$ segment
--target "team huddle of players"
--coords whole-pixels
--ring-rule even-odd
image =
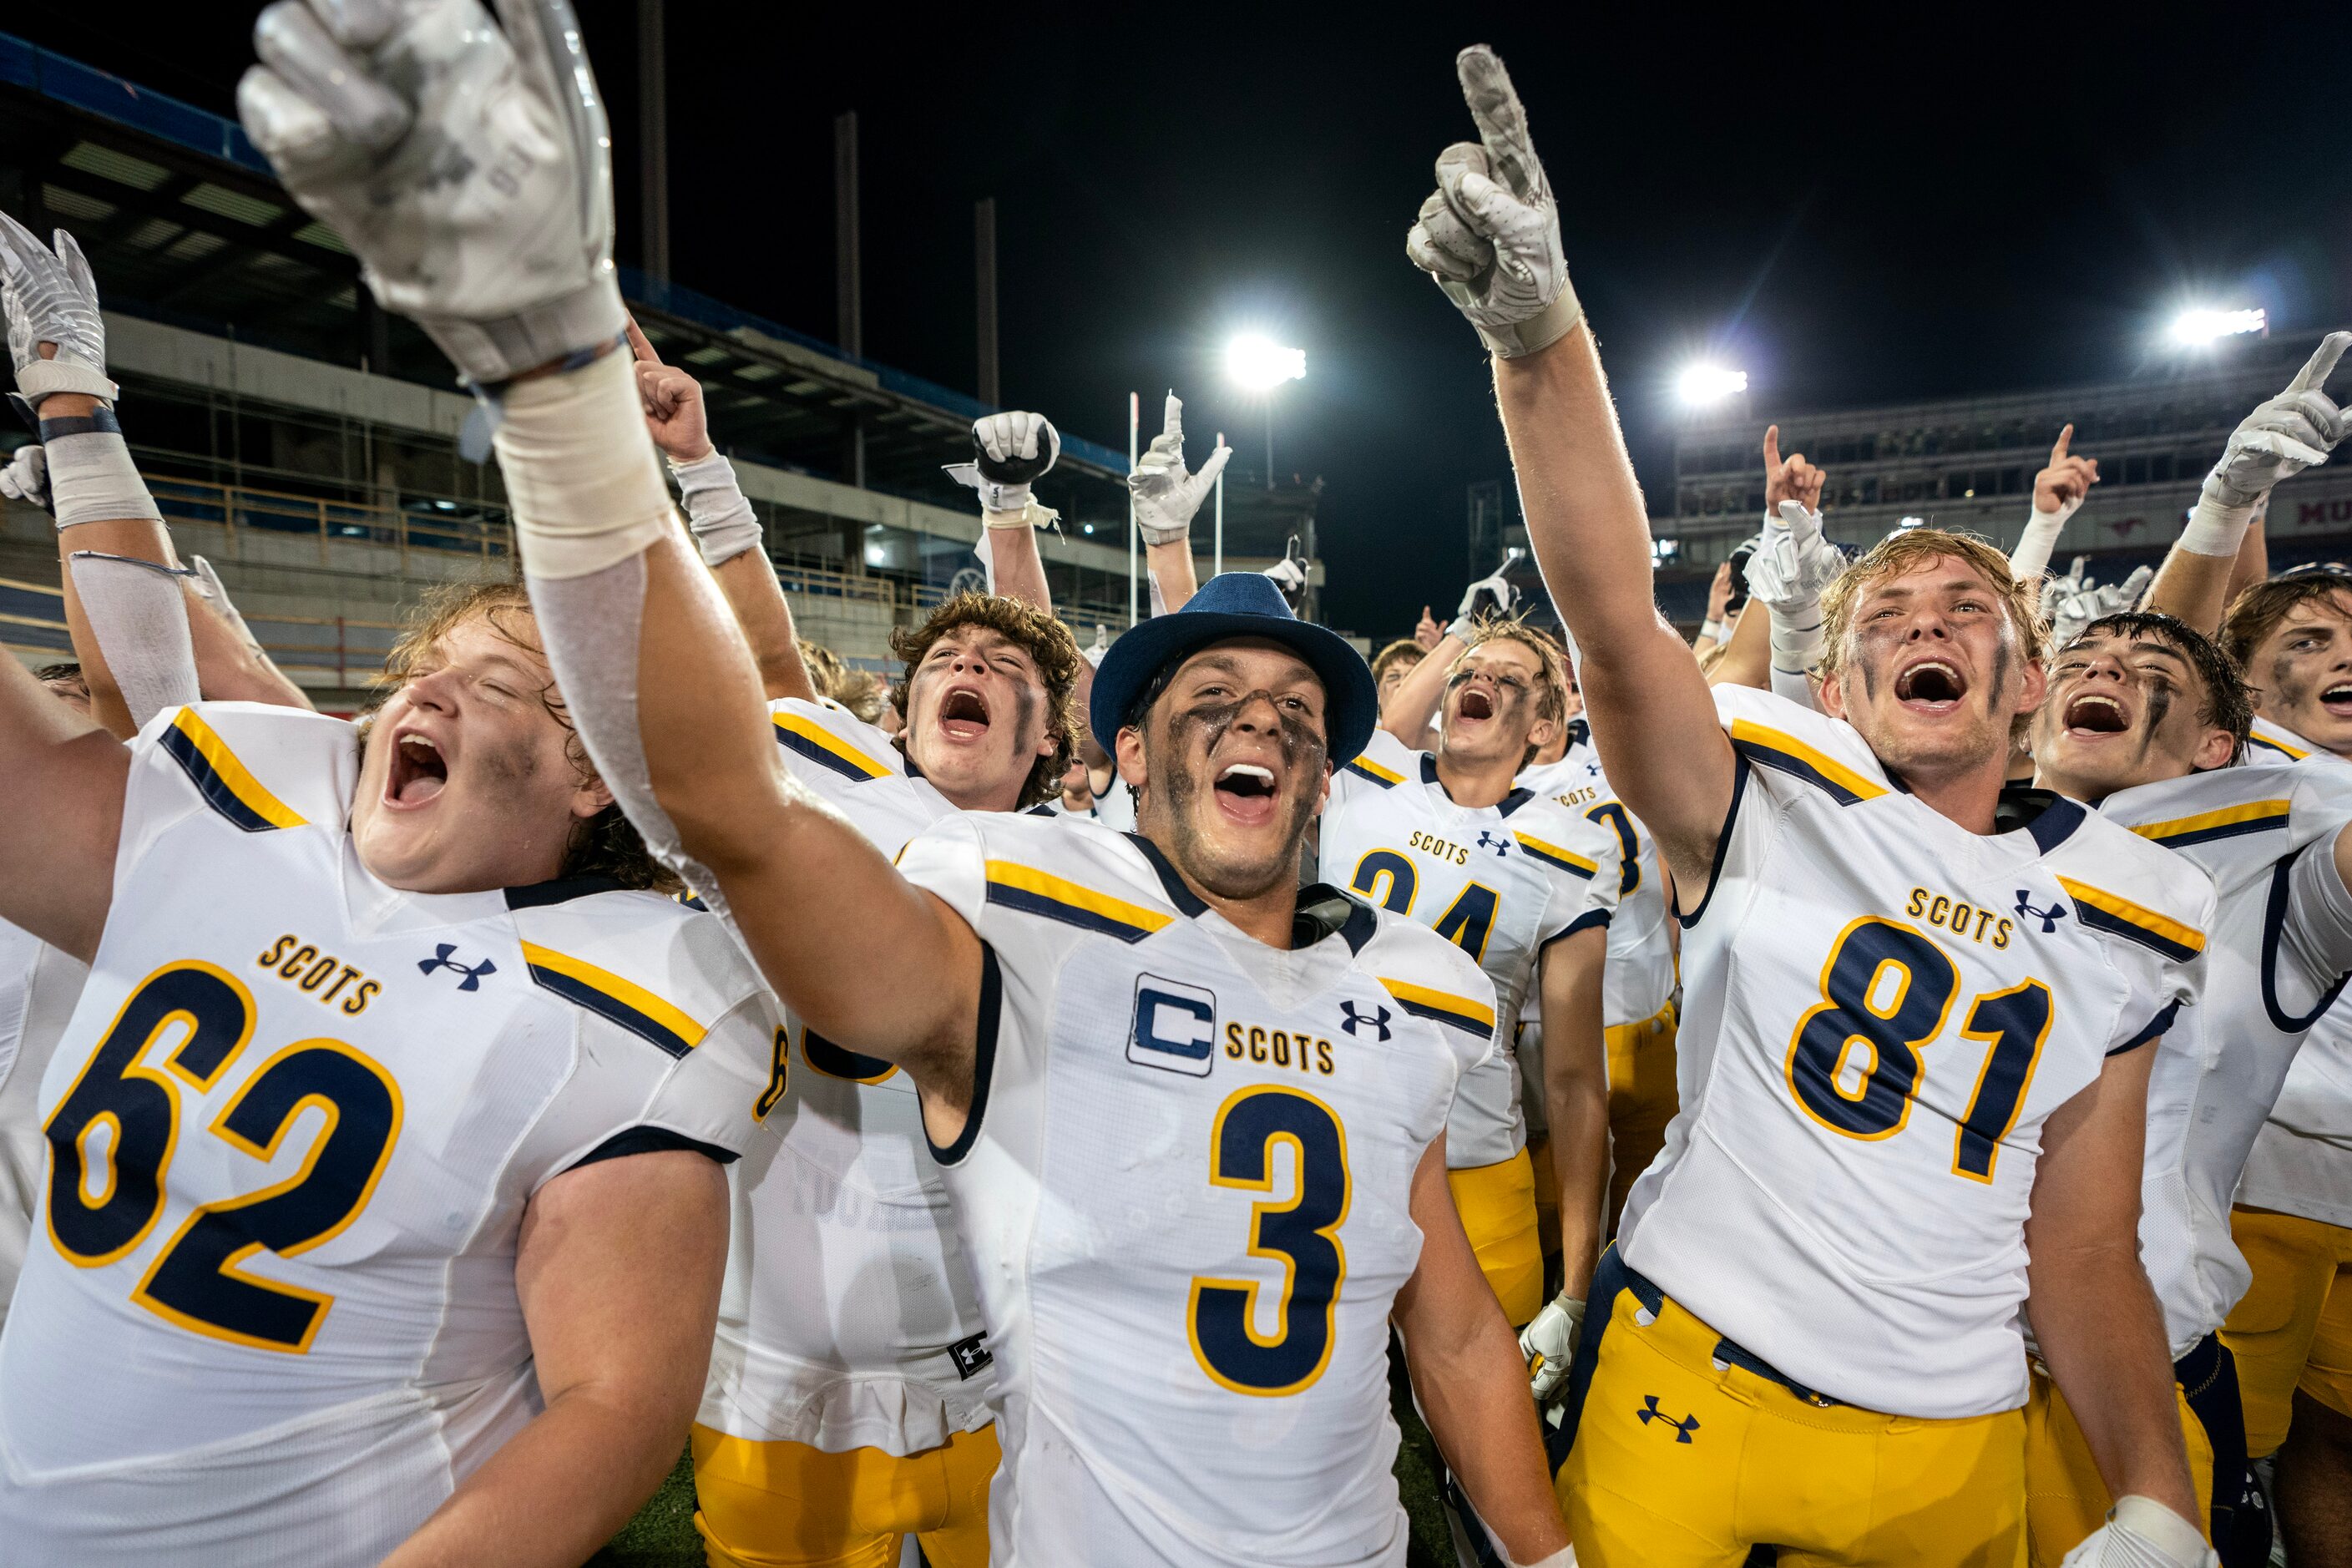
[[[240,109],[293,196],[350,243],[380,301],[422,324],[490,412],[524,575],[429,605],[358,724],[310,712],[199,561],[182,568],[120,433],[95,281],[73,241],[0,226],[0,274],[16,391],[40,425],[0,488],[55,513],[79,670],[0,667],[0,1222],[14,1284],[0,1340],[0,1557],[46,1564],[579,1563],[649,1494],[690,1430],[699,1525],[713,1565],[938,1563],[1402,1564],[1391,1347],[1437,1447],[1465,1563],[2180,1565],[2267,1561],[2275,1504],[2296,1568],[2352,1560],[2351,1162],[2352,575],[2266,572],[2258,510],[2347,429],[2324,388],[2345,333],[2234,433],[2147,597],[2042,574],[2097,468],[2060,437],[2019,551],[1914,528],[1850,560],[1822,537],[1820,470],[1766,440],[1769,508],[1742,615],[1687,645],[1654,612],[1645,515],[1560,245],[1558,201],[1502,64],[1482,46],[1457,61],[1479,142],[1446,148],[1406,248],[1481,334],[1562,644],[1517,619],[1499,577],[1374,662],[1294,612],[1280,574],[1194,578],[1188,525],[1228,454],[1187,467],[1178,404],[1129,481],[1161,612],[1087,655],[1054,615],[1034,535],[1059,437],[1034,414],[982,419],[971,464],[992,582],[898,635],[888,695],[802,641],[694,383],[635,331],[612,281],[608,141],[579,30],[560,0],[380,6],[283,0],[263,13]]]

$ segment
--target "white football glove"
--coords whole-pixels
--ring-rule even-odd
[[[1083,653],[1089,664],[1098,668],[1110,647],[1110,639],[1107,626],[1097,623],[1093,642]]]
[[[1474,623],[1482,601],[1491,601],[1496,615],[1507,616],[1517,603],[1518,591],[1505,575],[1523,552],[1516,546],[1507,552],[1505,562],[1489,578],[1478,580],[1468,584],[1457,607],[1455,616],[1446,628],[1446,634],[1465,642],[1468,641],[1475,628]]]
[[[1846,557],[1824,537],[1822,512],[1806,509],[1801,501],[1790,500],[1780,503],[1777,516],[1768,516],[1758,545],[1745,567],[1749,595],[1763,604],[1769,611],[1784,612],[1817,605],[1822,593],[1847,566]]]
[[[112,402],[120,391],[106,374],[105,331],[93,275],[75,239],[64,228],[56,229],[54,251],[12,217],[0,212],[0,308],[5,308],[9,351],[18,388],[14,400],[32,413],[46,397],[57,392],[82,392]],[[43,341],[56,344],[56,358],[43,360],[37,347]]]
[[[383,308],[415,320],[473,384],[487,387],[620,339],[625,319],[614,272],[609,125],[569,0],[497,0],[498,24],[477,0],[278,0],[259,14],[253,37],[262,63],[247,70],[237,91],[241,121],[296,201],[348,243]]]
[[[1033,500],[1031,483],[1052,468],[1059,458],[1059,436],[1048,419],[1036,413],[1015,411],[984,416],[972,425],[974,459],[943,467],[950,478],[978,491],[986,512],[1018,516],[1020,520],[1002,526],[1023,526],[1050,521],[1058,514],[1042,510],[1038,515],[1026,515]]]
[[[1475,45],[1457,55],[1457,75],[1481,142],[1453,143],[1436,160],[1438,190],[1424,202],[1407,238],[1408,258],[1433,277],[1495,353],[1507,357],[1535,353],[1567,334],[1581,318],[1582,311],[1568,281],[1557,203],[1528,135],[1525,112],[1502,63],[1488,46]]]
[[[16,448],[6,467],[0,469],[0,496],[17,500],[46,511],[51,508],[45,448],[37,443],[28,443]]]
[[[1549,1405],[1562,1390],[1580,1337],[1580,1331],[1587,1309],[1585,1302],[1562,1292],[1542,1309],[1519,1334],[1519,1351],[1535,1365],[1531,1377],[1532,1394],[1538,1405]]]
[[[2321,388],[2352,341],[2352,332],[2340,331],[2328,334],[2282,394],[2258,405],[2231,436],[2221,458],[2206,480],[2206,492],[2231,507],[2249,506],[2282,480],[2324,462],[2347,428],[2347,417]]]
[[[2219,1568],[2221,1557],[2206,1544],[2200,1529],[2164,1505],[2143,1496],[2130,1495],[2121,1499],[2107,1515],[2107,1521],[2064,1555],[2060,1568]]]
[[[2069,645],[2090,623],[2103,616],[2135,608],[2154,575],[2153,569],[2144,565],[2134,570],[2121,584],[2103,586],[2091,584],[2083,576],[2087,558],[2076,556],[2066,577],[2049,579],[2043,586],[2042,610],[2051,628],[2050,647],[2054,650]]]
[[[1296,558],[1287,557],[1262,574],[1274,581],[1288,601],[1294,605],[1306,587],[1307,580],[1303,563]]]
[[[1188,538],[1190,523],[1232,456],[1232,448],[1220,443],[1198,472],[1187,472],[1182,448],[1181,402],[1171,391],[1166,397],[1163,431],[1153,439],[1127,479],[1134,502],[1136,521],[1146,542],[1156,545],[1171,543]]]

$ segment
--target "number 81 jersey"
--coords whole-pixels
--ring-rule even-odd
[[[111,905],[86,988],[40,1086],[48,1167],[32,1247],[0,1345],[0,1549],[10,1561],[85,1564],[353,1564],[378,1562],[538,1409],[539,1395],[513,1275],[521,1215],[540,1185],[594,1159],[667,1147],[732,1159],[756,1132],[749,1110],[764,1079],[777,1015],[756,974],[716,921],[663,897],[586,880],[467,894],[406,894],[368,874],[345,826],[360,752],[354,726],[306,711],[208,702],[162,713],[131,746]]]
[[[2024,1226],[2045,1119],[2098,1077],[2106,1055],[2148,1045],[2195,996],[2216,893],[2192,864],[2056,795],[2014,830],[1972,835],[1898,787],[1852,727],[1764,692],[1719,687],[1714,694],[1737,754],[1734,805],[1718,844],[1714,879],[1683,940],[1682,1105],[1661,1155],[1632,1190],[1619,1234],[1625,1260],[1722,1334],[1801,1384],[1852,1405],[1896,1416],[1954,1417],[1999,1413],[2026,1401]]]

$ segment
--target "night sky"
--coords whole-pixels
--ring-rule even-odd
[[[954,7],[669,3],[673,272],[677,281],[829,340],[834,334],[831,118],[846,108],[862,117],[866,354],[956,387],[974,385],[971,203],[998,200],[1004,397],[1108,446],[1123,446],[1126,392],[1185,395],[1195,463],[1221,425],[1253,469],[1264,462],[1261,414],[1221,379],[1222,343],[1245,328],[1307,349],[1309,376],[1277,394],[1276,467],[1321,477],[1330,619],[1374,636],[1403,632],[1425,598],[1453,599],[1462,570],[1465,485],[1507,472],[1480,349],[1467,325],[1402,256],[1402,239],[1445,142],[1473,134],[1451,70],[1455,49],[1483,38],[1511,66],[1561,206],[1571,275],[1598,331],[1645,484],[1665,497],[1673,371],[1700,352],[1750,371],[1757,415],[2112,378],[2153,363],[2149,342],[2180,303],[2262,304],[2281,330],[2352,319],[2352,7],[1877,7],[1853,12],[1640,6],[1516,7]],[[223,113],[247,55],[242,24],[207,21],[232,7],[141,5],[69,19],[13,8],[6,28]],[[621,260],[636,258],[635,5],[586,0],[582,16],[614,113]]]

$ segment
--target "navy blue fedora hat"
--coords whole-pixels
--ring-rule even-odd
[[[1297,619],[1272,579],[1255,572],[1229,572],[1212,578],[1177,612],[1146,620],[1120,636],[1104,658],[1093,680],[1089,718],[1091,731],[1106,751],[1115,755],[1117,732],[1130,721],[1130,709],[1161,670],[1213,644],[1244,637],[1276,642],[1295,653],[1315,671],[1325,689],[1327,746],[1331,766],[1341,767],[1363,752],[1377,724],[1378,690],[1365,659],[1346,639],[1326,627]]]

